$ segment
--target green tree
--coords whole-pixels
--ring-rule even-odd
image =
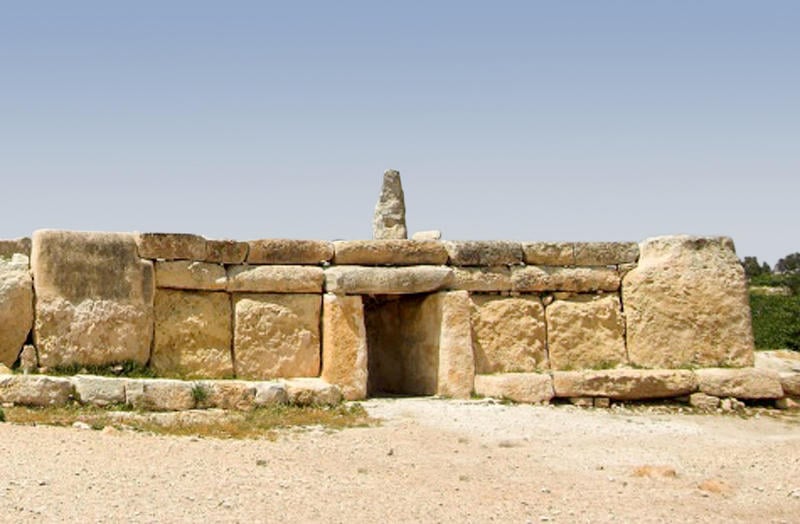
[[[775,272],[780,273],[800,273],[800,252],[795,252],[780,259],[777,263],[775,267]]]
[[[760,276],[765,273],[764,270],[765,266],[768,270],[768,264],[761,265],[758,261],[757,257],[745,256],[742,262],[747,278],[750,279]],[[772,271],[767,271],[768,274]]]

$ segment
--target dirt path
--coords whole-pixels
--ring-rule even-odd
[[[179,521],[236,522],[782,522],[800,522],[800,417],[743,419],[732,416],[662,415],[609,410],[585,411],[570,407],[510,406],[477,402],[401,399],[366,401],[367,410],[386,421],[379,427],[347,430],[331,434],[315,429],[287,434],[276,442],[157,437],[142,434],[0,424],[0,449],[4,468],[0,478],[0,521],[173,522]]]

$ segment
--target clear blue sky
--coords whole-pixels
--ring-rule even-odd
[[[491,1],[316,2],[88,1],[6,3],[0,21],[0,238],[28,235],[36,228],[196,232],[211,237],[367,238],[384,168],[397,168],[403,174],[410,231],[437,228],[449,239],[581,240],[637,240],[661,234],[683,233],[733,236],[740,255],[755,255],[772,263],[800,246],[800,1],[610,1],[577,2]]]

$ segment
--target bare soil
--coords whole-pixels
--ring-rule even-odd
[[[189,522],[560,522],[800,522],[800,414],[743,418],[733,415],[664,414],[645,409],[585,410],[568,406],[519,406],[480,401],[451,401],[427,399],[379,399],[363,403],[372,416],[384,420],[380,425],[332,432],[320,427],[282,432],[277,440],[225,440],[206,438],[156,436],[137,432],[0,424],[0,454],[4,460],[0,478],[1,522]]]

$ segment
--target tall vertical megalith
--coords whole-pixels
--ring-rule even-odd
[[[404,196],[399,172],[395,170],[387,170],[384,174],[383,183],[380,197],[375,209],[373,224],[373,239],[407,239]]]

